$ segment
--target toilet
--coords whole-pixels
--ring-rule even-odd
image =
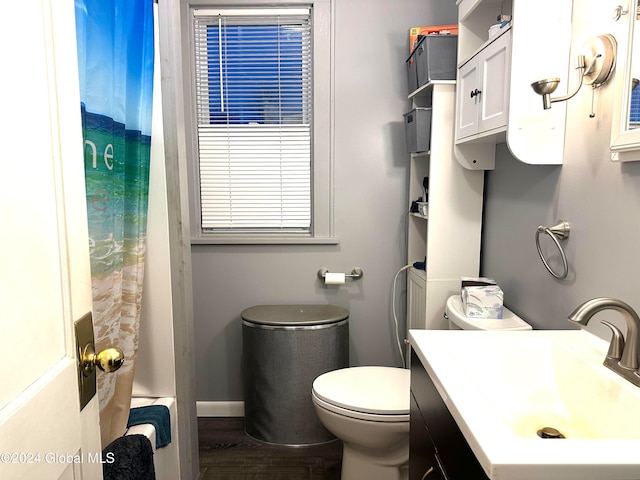
[[[360,480],[365,479],[388,480],[399,480],[408,478],[409,436],[409,407],[410,371],[400,367],[360,366],[331,371],[320,376],[314,380],[312,388],[312,398],[315,409],[321,422],[330,432],[343,441],[342,480]]]
[[[374,366],[359,366],[331,371],[321,375],[314,380],[312,387],[312,399],[315,410],[321,422],[330,432],[343,441],[342,480],[360,480],[366,478],[381,480],[404,480],[408,479],[409,436],[410,370],[401,368]],[[460,295],[453,295],[446,301],[445,317],[449,322],[449,329],[480,330],[531,330],[531,326],[507,308],[503,308],[503,318],[498,320],[475,318],[467,318],[464,312]]]

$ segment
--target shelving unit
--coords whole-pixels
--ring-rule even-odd
[[[447,328],[447,323],[443,317],[445,302],[450,295],[460,291],[460,276],[477,276],[479,271],[482,205],[484,172],[465,169],[455,160],[453,152],[456,81],[435,81],[413,92],[409,97],[415,107],[432,107],[430,152],[411,155],[408,205],[422,195],[424,177],[429,176],[428,215],[412,214],[408,215],[408,228],[407,255],[409,263],[426,260],[426,271],[409,268],[407,279],[407,302],[408,328]]]

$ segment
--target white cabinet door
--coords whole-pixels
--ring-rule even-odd
[[[502,127],[506,127],[508,118],[509,84],[510,32],[509,30],[487,46],[458,69],[457,115],[456,120],[456,141],[473,136],[481,136],[486,133]]]
[[[482,51],[479,63],[482,74],[482,90],[478,122],[478,133],[484,132],[507,125],[508,116],[509,84],[508,80],[510,51],[510,32],[508,32],[490,44]]]
[[[458,76],[457,112],[456,121],[456,139],[465,138],[478,132],[478,105],[480,98],[477,92],[479,80],[478,73],[478,63],[475,57],[458,69]]]

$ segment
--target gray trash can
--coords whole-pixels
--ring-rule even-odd
[[[252,437],[265,442],[284,445],[303,445],[327,442],[336,438],[322,425],[315,412],[311,395],[313,381],[321,374],[348,366],[349,358],[348,309],[332,305],[261,305],[246,309],[241,313],[243,340],[243,374],[245,417],[245,432]]]

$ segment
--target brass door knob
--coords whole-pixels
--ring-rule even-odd
[[[81,354],[80,363],[84,375],[88,376],[92,374],[96,366],[101,370],[107,373],[113,372],[119,369],[124,362],[125,358],[122,350],[116,347],[109,347],[97,353],[95,351],[95,347],[93,343],[88,343],[85,346]]]

